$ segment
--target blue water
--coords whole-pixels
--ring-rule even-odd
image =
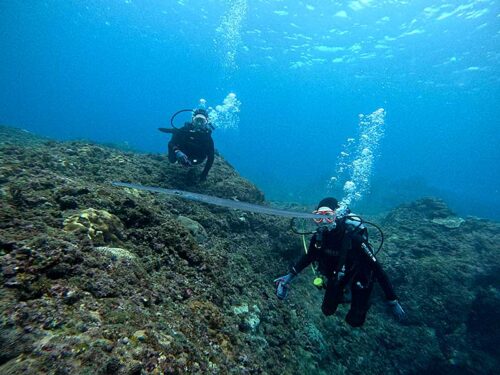
[[[170,115],[178,109],[193,107],[204,97],[212,107],[220,103],[229,92],[235,92],[242,104],[238,129],[216,130],[214,136],[218,150],[243,175],[257,184],[269,198],[310,203],[326,193],[327,181],[334,175],[338,156],[347,138],[358,137],[358,113],[368,114],[381,107],[386,110],[385,134],[378,146],[370,180],[372,193],[365,193],[359,206],[379,208],[424,195],[440,195],[459,213],[500,219],[499,171],[500,111],[500,8],[497,1],[319,1],[248,1],[242,0],[122,1],[12,1],[0,3],[0,122],[59,139],[85,138],[102,142],[124,143],[147,152],[165,152],[168,137],[155,129],[168,125]]]

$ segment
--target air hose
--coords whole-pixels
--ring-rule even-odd
[[[177,129],[178,129],[174,124],[174,120],[177,115],[184,112],[193,112],[193,110],[191,109],[183,109],[178,111],[173,114],[170,120],[170,125],[171,123],[172,128]]]

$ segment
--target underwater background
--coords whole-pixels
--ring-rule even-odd
[[[500,255],[499,148],[499,7],[496,1],[255,1],[63,0],[59,1],[0,1],[0,374],[106,374],[129,375],[160,374],[339,374],[496,374],[500,365]],[[288,215],[306,218],[321,197],[335,195],[369,223],[369,242],[383,246],[377,255],[397,293],[407,318],[400,322],[392,316],[380,287],[374,288],[365,325],[353,329],[345,320],[350,305],[342,304],[334,315],[324,317],[321,307],[324,291],[316,289],[314,269],[305,269],[294,281],[286,300],[277,299],[275,279],[286,274],[306,249],[309,235],[297,236],[298,221],[291,222]],[[170,163],[166,154],[168,136],[157,129],[169,126],[173,112],[207,106],[218,151],[206,182],[193,183],[199,170]],[[159,188],[153,191],[189,190],[183,197],[199,197],[202,202],[130,188],[135,184]],[[256,205],[252,212],[225,208],[245,206],[246,202]],[[190,118],[185,112],[174,119],[177,126]],[[204,203],[223,197],[224,207]],[[263,214],[284,211],[287,217]],[[304,228],[316,223],[303,219]]]
[[[196,107],[202,97],[214,108],[233,92],[237,99],[228,105],[233,117],[214,132],[216,147],[238,171],[262,189],[268,199],[312,204],[327,193],[343,194],[344,181],[331,188],[331,178],[338,178],[339,164],[351,165],[351,180],[354,155],[343,161],[341,155],[348,139],[360,140],[359,114],[369,114],[382,107],[385,111],[383,135],[371,146],[372,157],[364,172],[369,184],[359,191],[358,208],[366,212],[386,210],[402,202],[428,195],[443,197],[457,213],[500,219],[499,176],[499,10],[498,2],[485,0],[459,1],[248,1],[244,0],[114,1],[7,1],[0,3],[0,47],[3,57],[0,66],[0,122],[58,139],[83,139],[120,144],[144,152],[165,153],[168,138],[156,128],[169,125],[170,116],[179,109]]]

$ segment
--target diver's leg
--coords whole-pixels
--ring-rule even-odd
[[[328,280],[327,286],[325,294],[322,305],[322,311],[324,315],[328,316],[334,314],[341,300],[342,294],[339,288],[338,283],[332,280]]]
[[[358,280],[353,281],[351,289],[352,297],[351,306],[349,311],[345,319],[347,323],[353,327],[359,327],[363,325],[365,321],[367,313],[370,307],[370,297],[373,287],[373,282],[369,282],[365,280]]]

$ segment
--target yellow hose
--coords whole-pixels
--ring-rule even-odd
[[[306,255],[308,252],[308,250],[306,242],[305,235],[302,235],[302,240],[305,253]],[[311,267],[315,276],[317,276],[317,273],[315,268],[313,264]]]

